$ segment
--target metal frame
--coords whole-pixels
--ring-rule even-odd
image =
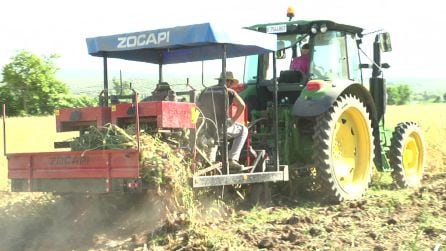
[[[8,162],[9,178],[18,183],[25,182],[29,192],[33,190],[33,181],[43,184],[47,180],[53,181],[68,180],[78,181],[84,179],[89,181],[94,180],[105,180],[107,192],[111,191],[114,185],[111,179],[139,179],[139,144],[137,149],[127,150],[107,150],[55,152],[8,154]],[[207,50],[201,50],[200,46],[195,46],[196,40],[190,41],[188,33],[181,27],[171,29],[171,41],[160,50],[159,46],[148,45],[144,46],[144,52],[157,53],[157,62],[159,66],[159,83],[163,80],[162,69],[164,63],[170,63],[189,62],[201,60],[211,60],[219,57],[222,61],[223,83],[225,83],[226,63],[227,57],[236,57],[250,54],[271,52],[275,47],[275,41],[271,35],[266,35],[246,30],[242,30],[232,34],[236,39],[232,42],[232,36],[214,36],[226,38],[222,40],[209,39],[208,30],[214,27],[209,24],[191,25],[204,32],[203,45]],[[65,131],[60,123],[65,122],[69,123],[70,129],[84,127],[86,122],[101,126],[108,121],[113,122],[122,115],[122,119],[135,119],[138,134],[140,117],[145,118],[146,106],[138,102],[138,94],[133,90],[135,98],[131,105],[135,108],[134,114],[117,113],[112,109],[126,107],[125,104],[119,104],[114,107],[110,106],[110,101],[108,80],[108,58],[120,58],[130,60],[141,61],[141,58],[132,53],[126,53],[133,50],[140,52],[140,48],[132,48],[120,49],[118,36],[123,36],[118,34],[113,36],[87,39],[90,55],[103,57],[103,90],[100,95],[101,107],[91,111],[90,117],[99,114],[103,116],[92,121],[85,121],[88,110],[67,110],[64,118],[58,120],[58,131]],[[246,173],[195,177],[197,185],[202,184],[215,185],[240,184],[270,181],[281,181],[288,180],[288,171],[287,166],[279,166],[278,154],[273,162],[275,171],[265,171],[266,167],[264,159],[264,154],[260,154],[251,169],[251,173]],[[172,111],[173,116],[180,116],[184,121],[180,122],[177,126],[170,126],[157,125],[161,128],[194,128],[194,125],[187,124],[185,120],[188,116],[178,114],[178,107],[168,107],[172,102],[162,101],[149,104],[150,107],[157,103],[164,106],[157,110],[153,107],[150,111],[162,118],[164,114]],[[225,132],[222,144],[223,153],[222,169],[229,173],[228,156],[228,139]],[[164,61],[169,57],[174,58],[177,52],[181,53],[183,49],[198,54],[195,58],[181,56],[179,61]],[[177,36],[186,40],[184,47],[177,48],[176,42],[181,44],[182,40],[174,41],[176,31],[183,32],[182,36]],[[186,105],[189,112],[194,103],[176,103],[182,105]],[[110,41],[118,41],[113,48],[109,48]],[[151,62],[146,54],[140,53],[145,56],[143,62]],[[226,116],[228,107],[226,98],[225,112]],[[224,122],[223,127],[226,133],[226,125]],[[108,117],[102,113],[111,113]],[[139,133],[136,139],[139,143]]]
[[[289,181],[288,166],[284,165],[280,165],[280,171],[267,172],[257,173],[249,173],[233,174],[223,175],[207,176],[193,177],[193,187],[195,188],[215,186],[233,185],[240,184],[261,183],[266,182]]]
[[[221,162],[212,165],[207,168],[198,171],[194,174],[193,179],[193,188],[216,186],[233,185],[242,184],[259,183],[266,182],[289,181],[288,165],[281,165],[277,166],[277,169],[271,171],[267,171],[265,160],[266,153],[264,149],[259,151],[255,151],[257,152],[257,156],[252,166],[245,167],[241,173],[223,174],[208,176],[200,176],[208,172],[217,169],[221,170]]]

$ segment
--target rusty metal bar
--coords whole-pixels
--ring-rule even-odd
[[[107,184],[106,190],[107,192],[111,192],[112,190],[112,185],[111,168],[112,170],[111,163],[111,155],[109,152],[107,155],[107,173],[106,186]]]
[[[29,157],[28,170],[28,182],[27,180],[28,186],[28,192],[32,192],[32,188],[33,172],[33,156],[30,155]]]
[[[104,74],[103,72],[104,84],[104,88],[105,92],[104,94],[105,102],[105,106],[107,106],[108,108],[109,103],[108,98],[109,100],[108,80],[108,69],[107,60],[107,56],[104,56],[103,59],[103,66]]]

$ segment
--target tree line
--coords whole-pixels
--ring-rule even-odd
[[[58,69],[53,61],[59,57],[54,55],[40,57],[30,52],[22,50],[11,58],[11,62],[5,65],[2,70],[2,78],[0,86],[0,104],[6,104],[7,116],[44,115],[54,114],[55,109],[66,107],[75,107],[94,106],[98,99],[83,95],[75,95],[71,94],[66,84],[56,78],[56,74]]]
[[[44,56],[40,57],[28,51],[22,50],[11,58],[11,62],[5,65],[2,70],[2,79],[0,83],[0,104],[7,104],[7,116],[44,115],[54,114],[55,109],[66,107],[79,107],[94,106],[98,105],[98,98],[85,95],[77,95],[71,94],[69,89],[66,84],[56,78],[56,74],[58,69],[53,61],[59,57],[56,55]],[[405,84],[387,85],[387,103],[390,105],[403,105],[413,101],[414,94],[409,85]],[[122,93],[122,87],[127,90],[130,84],[126,81],[122,83],[113,78],[112,85],[115,93]],[[441,96],[432,97],[426,94],[421,99],[433,102],[441,102],[441,98],[446,103],[446,93]],[[418,97],[416,101],[421,98]]]
[[[397,84],[393,85],[387,85],[387,104],[392,105],[402,105],[415,102],[416,103],[435,103],[446,102],[446,93],[438,95],[439,94],[430,94],[426,92],[422,93],[416,93],[411,89],[409,85],[405,84]]]

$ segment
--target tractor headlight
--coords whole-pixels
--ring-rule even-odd
[[[318,32],[318,28],[317,24],[313,24],[311,28],[311,32],[314,34],[316,34]]]
[[[321,33],[325,33],[327,30],[328,29],[326,24],[325,23],[320,26],[320,31]]]

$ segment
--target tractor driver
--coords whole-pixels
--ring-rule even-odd
[[[296,70],[300,71],[306,75],[308,75],[309,69],[309,61],[310,63],[309,53],[310,51],[308,43],[305,43],[301,48],[301,56],[293,58],[290,63],[290,70]]]
[[[234,78],[233,72],[226,71],[226,86],[228,94],[228,103],[230,108],[233,103],[236,107],[236,111],[231,118],[228,119],[227,134],[228,138],[233,140],[231,148],[228,153],[229,164],[229,168],[232,170],[241,171],[244,166],[238,163],[239,159],[243,147],[245,142],[248,135],[248,128],[244,125],[238,122],[237,121],[243,113],[245,108],[245,104],[243,100],[233,88],[238,84],[238,80]],[[223,74],[221,74],[220,78],[216,78],[219,80],[219,84],[223,79]]]

